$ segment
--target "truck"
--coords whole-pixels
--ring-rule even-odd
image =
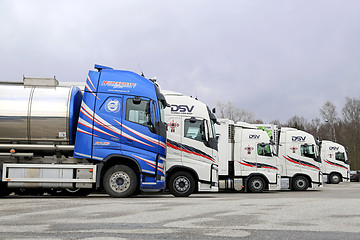
[[[165,98],[171,107],[165,108],[165,119],[168,127],[167,140],[166,177],[167,189],[174,195],[180,197],[186,197],[195,192],[209,191],[214,192],[218,192],[218,164],[217,160],[218,154],[218,150],[215,130],[214,125],[217,121],[215,116],[205,104],[195,98],[189,97],[177,92],[169,91],[164,91]]]
[[[341,182],[350,181],[350,168],[347,150],[344,146],[338,143],[332,141],[326,140],[321,140],[321,153],[322,165],[323,179],[325,183],[336,184]]]
[[[267,190],[280,190],[281,186],[281,179],[280,172],[278,168],[278,157],[274,155],[274,147],[268,135],[265,131],[258,129],[250,123],[240,122],[234,123],[234,121],[227,119],[218,119],[220,125],[216,125],[216,133],[218,137],[219,151],[219,190],[228,190],[243,191],[257,193]]]
[[[276,144],[276,153],[279,158],[279,168],[281,176],[281,189],[289,189],[297,191],[305,191],[310,187],[315,188],[319,188],[323,186],[323,180],[321,168],[320,145],[319,141],[315,139],[313,135],[304,131],[293,128],[285,127],[278,128],[276,125],[268,124],[254,124],[260,129],[262,129],[267,132],[272,139]]]
[[[90,70],[87,77],[84,94],[77,86],[63,87],[56,79],[34,78],[24,78],[22,82],[0,82],[0,195],[5,196],[14,191],[33,189],[51,191],[66,189],[79,195],[87,195],[95,189],[103,189],[112,197],[128,197],[141,190],[160,190],[165,188],[166,126],[164,120],[164,109],[167,104],[158,84],[133,72],[113,69],[105,66],[95,65],[95,70]]]

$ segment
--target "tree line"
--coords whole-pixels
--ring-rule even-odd
[[[356,98],[346,97],[344,106],[342,108],[339,113],[332,101],[327,101],[319,110],[321,119],[317,118],[312,119],[309,121],[302,116],[295,115],[286,122],[282,123],[278,120],[274,120],[268,123],[274,124],[278,126],[291,127],[308,132],[320,140],[330,140],[338,143],[344,146],[348,149],[348,156],[350,160],[350,170],[360,170],[360,98]],[[234,103],[229,101],[225,102],[217,102],[217,116],[220,118],[228,118],[235,121],[241,121],[251,123],[263,123],[262,119],[256,119],[254,113],[237,107]]]

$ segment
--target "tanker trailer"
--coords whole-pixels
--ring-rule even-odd
[[[48,191],[55,191],[63,189],[76,189],[77,195],[86,195],[95,189],[104,189],[111,197],[129,197],[138,190],[159,190],[165,187],[164,169],[166,146],[166,128],[162,115],[166,102],[158,84],[132,72],[113,69],[105,66],[95,65],[96,71],[89,71],[85,86],[84,94],[77,86],[60,86],[56,79],[24,78],[22,82],[0,82],[0,195],[5,196],[14,191],[33,189]]]

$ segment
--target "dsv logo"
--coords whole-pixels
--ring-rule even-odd
[[[329,149],[330,150],[335,150],[335,151],[339,150],[339,147],[334,147],[330,146]]]
[[[249,139],[259,139],[260,137],[260,135],[252,134],[250,134],[249,137]]]
[[[292,141],[299,142],[304,142],[306,138],[306,136],[302,137],[303,136],[292,136]]]
[[[184,113],[186,112],[191,113],[193,111],[194,107],[194,106],[189,107],[188,105],[173,105],[175,104],[171,105],[171,112],[177,112]]]

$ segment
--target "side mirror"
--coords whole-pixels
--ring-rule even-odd
[[[155,132],[155,127],[153,122],[152,121],[151,106],[151,102],[149,102],[151,101],[147,102],[145,110],[146,111],[147,119],[147,124],[151,132]]]
[[[215,115],[216,111],[216,108],[213,108],[212,110],[212,114],[213,112]]]

